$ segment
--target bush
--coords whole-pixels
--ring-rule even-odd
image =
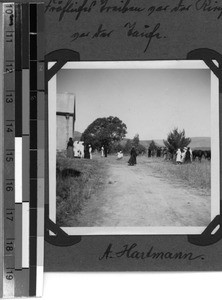
[[[169,134],[168,133],[167,140],[163,140],[164,144],[167,148],[170,153],[174,154],[179,148],[183,148],[188,146],[190,144],[191,140],[191,139],[186,137],[185,134],[185,130],[179,131],[178,128],[174,128]]]

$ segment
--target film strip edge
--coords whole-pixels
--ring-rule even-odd
[[[45,156],[44,158],[45,120],[44,52],[44,2],[28,3],[4,3],[0,4],[1,13],[0,22],[0,37],[3,42],[0,46],[0,81],[1,92],[0,105],[2,115],[0,127],[4,133],[1,140],[5,143],[0,143],[0,154],[4,154],[0,166],[3,179],[0,184],[3,201],[0,211],[2,215],[0,227],[0,236],[3,241],[0,251],[2,261],[0,292],[0,297],[41,296],[43,283],[44,243],[44,192],[45,186],[44,179]]]
[[[14,297],[15,283],[15,171],[14,167],[15,155],[15,114],[14,116],[15,108],[15,57],[14,53],[15,49],[15,25],[13,21],[13,17],[15,14],[15,8],[14,3],[4,3],[3,6],[4,32],[4,87],[4,138],[4,163],[3,167],[4,173],[4,188],[3,186],[4,194],[3,202],[4,210],[4,260],[3,267],[4,265],[3,286],[3,297]]]
[[[0,199],[3,199],[3,154],[4,150],[3,139],[3,130],[4,126],[3,117],[4,119],[3,110],[4,110],[3,105],[3,99],[4,97],[3,92],[4,84],[3,80],[4,64],[4,46],[3,48],[4,42],[3,44],[4,37],[3,16],[3,6],[1,2],[0,4],[0,173],[1,171],[0,180]],[[3,201],[0,201],[0,254],[0,267],[1,265],[0,272],[0,298],[3,297],[3,245],[2,241],[4,240],[3,233]]]

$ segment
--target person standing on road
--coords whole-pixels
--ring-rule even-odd
[[[136,157],[137,157],[137,153],[135,147],[133,146],[130,152],[130,158],[128,162],[129,166],[133,166],[133,165],[137,164]]]

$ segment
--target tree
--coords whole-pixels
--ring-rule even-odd
[[[140,143],[139,138],[139,134],[136,134],[132,140],[131,139],[127,139],[123,149],[123,151],[125,154],[129,154],[133,146],[134,146],[138,154],[144,153],[146,152],[146,148],[141,144]]]
[[[120,143],[118,142],[114,142],[116,143],[112,143],[109,148],[109,152],[112,154],[116,154],[117,152],[122,151],[124,150],[124,146]]]
[[[139,138],[139,134],[136,134],[133,139],[132,143],[135,148],[138,148],[140,142]]]
[[[152,151],[156,151],[158,147],[154,141],[155,140],[152,140],[149,146],[149,149]]]
[[[137,148],[138,154],[145,154],[146,152],[146,147],[141,144],[139,144]]]
[[[132,146],[133,146],[135,147],[138,154],[144,153],[146,152],[146,148],[141,144],[140,143],[139,134],[136,134],[133,139],[132,142]]]
[[[132,140],[128,139],[127,139],[126,143],[125,143],[123,151],[125,154],[129,154],[131,150],[132,146]]]
[[[113,143],[117,143],[122,140],[125,136],[127,132],[127,129],[126,124],[121,121],[118,117],[114,117],[110,116],[111,117],[98,118],[88,126],[86,130],[83,133],[81,139],[86,144],[91,144],[93,149],[98,149],[98,150],[103,146],[107,147],[108,150],[113,144]]]
[[[175,128],[168,134],[167,139],[168,140],[163,140],[164,143],[170,153],[173,154],[177,151],[178,148],[182,148],[186,147],[190,144],[191,140],[191,139],[186,137],[185,134],[185,130],[179,131],[178,128]]]

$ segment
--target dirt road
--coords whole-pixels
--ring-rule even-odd
[[[187,187],[181,183],[170,180],[162,175],[154,173],[151,167],[139,160],[136,166],[128,166],[124,159],[118,163],[107,162],[107,170],[108,174],[103,191],[92,197],[88,203],[83,207],[82,212],[74,226],[88,227],[89,226],[117,226],[121,227],[128,226],[205,226],[209,224],[210,220],[210,196],[202,195],[195,190]]]

